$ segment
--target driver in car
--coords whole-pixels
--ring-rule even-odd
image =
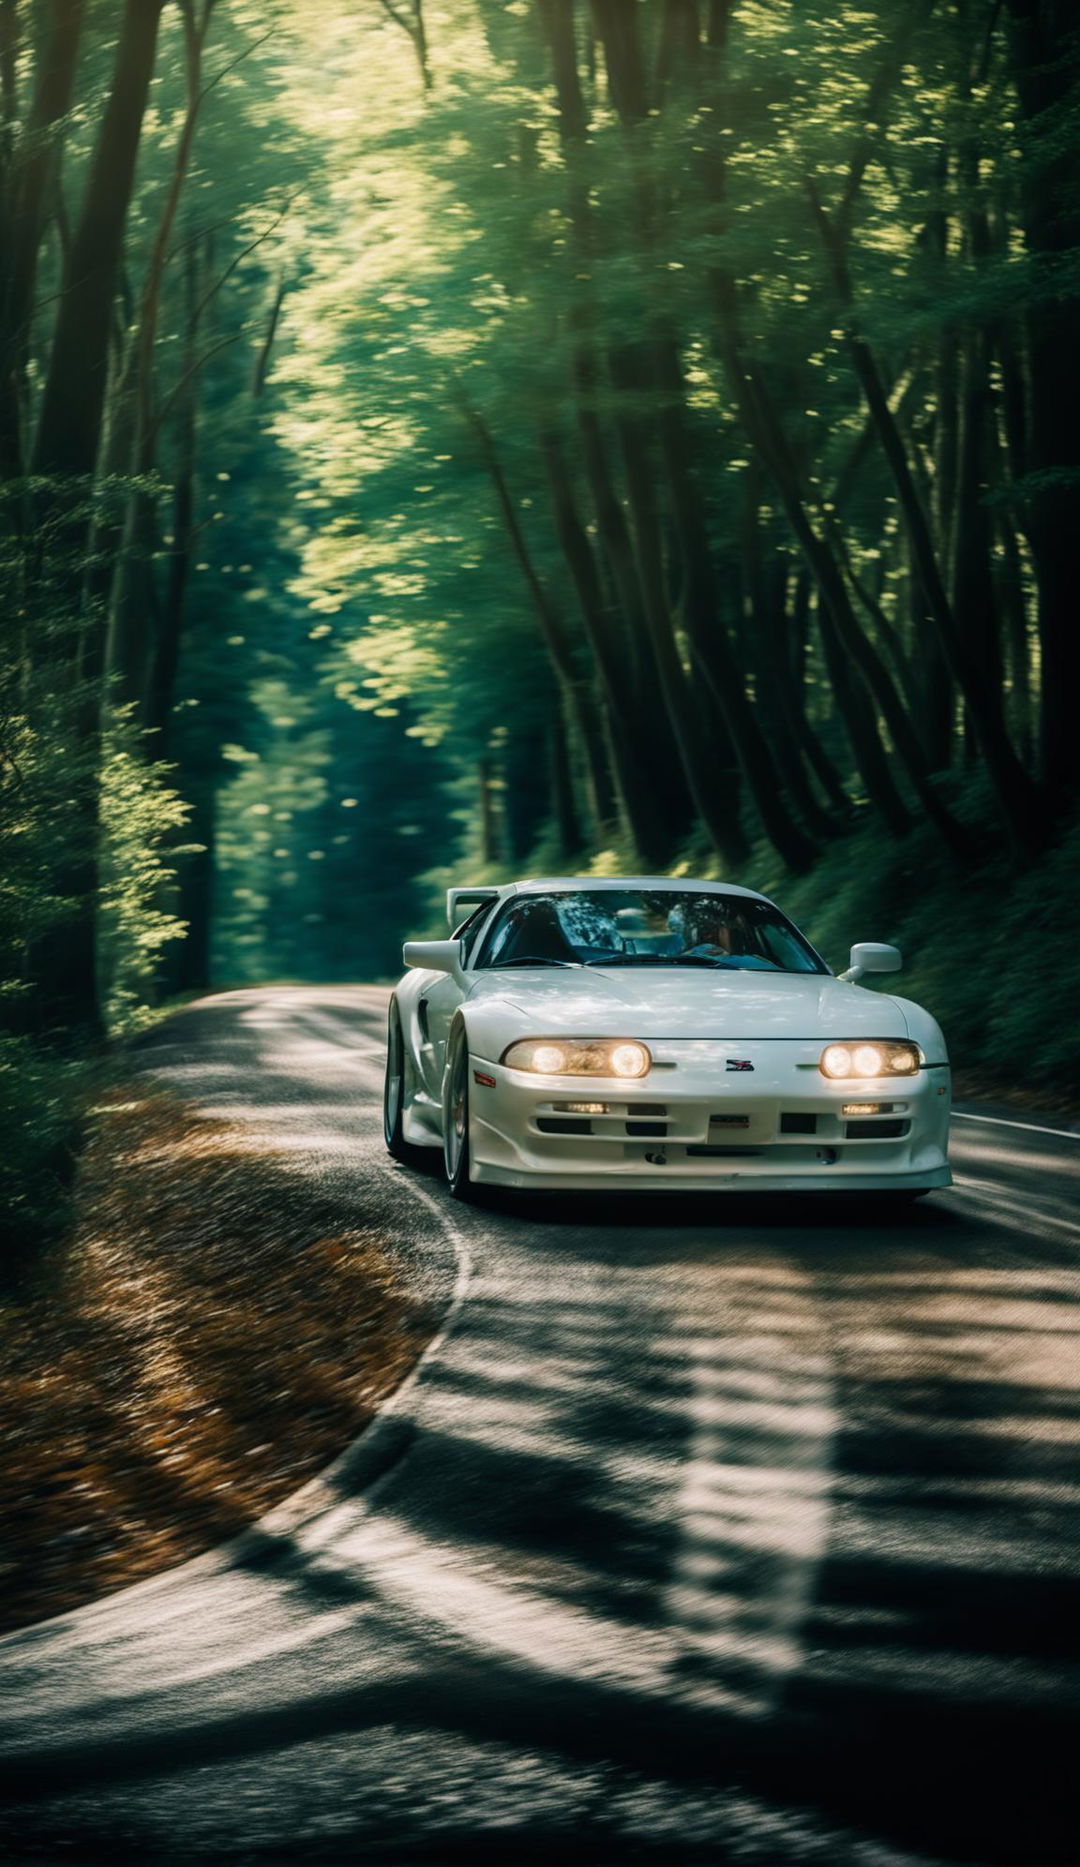
[[[687,957],[714,957],[722,959],[730,957],[737,949],[730,926],[724,918],[714,910],[710,909],[699,916],[692,929],[687,929],[688,944],[682,950]]]
[[[695,943],[684,948],[681,957],[713,960],[718,964],[728,964],[740,970],[777,970],[777,963],[760,950],[760,940],[740,914],[729,918],[710,905],[699,914],[688,937]]]

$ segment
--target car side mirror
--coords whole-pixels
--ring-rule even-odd
[[[855,983],[868,974],[898,972],[902,967],[902,956],[900,950],[894,946],[882,943],[862,942],[853,945],[850,952],[849,969],[838,976],[844,981]]]
[[[441,940],[407,941],[403,947],[403,961],[407,967],[451,974],[461,972],[461,942],[456,939]]]

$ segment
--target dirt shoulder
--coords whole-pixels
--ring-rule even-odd
[[[380,1401],[400,1383],[438,1327],[440,1316],[410,1293],[402,1264],[384,1239],[265,1151],[254,1152],[242,1133],[195,1116],[181,1103],[136,1081],[97,1111],[82,1168],[77,1228],[28,1281],[0,1293],[0,1410],[8,1427],[0,1478],[0,1629],[7,1630],[66,1610],[182,1561],[235,1534],[329,1462],[369,1420]]]

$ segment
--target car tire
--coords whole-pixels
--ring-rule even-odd
[[[384,1082],[383,1111],[384,1140],[388,1152],[392,1158],[403,1164],[414,1164],[418,1151],[405,1138],[403,1124],[406,1101],[406,1068],[405,1047],[400,1015],[396,1003],[392,1003],[388,1017],[387,1054]]]
[[[471,1178],[471,1166],[469,1084],[469,1051],[465,1030],[459,1030],[452,1039],[447,1067],[443,1125],[444,1135],[444,1162],[447,1184],[453,1198],[473,1205],[482,1203],[482,1191]]]

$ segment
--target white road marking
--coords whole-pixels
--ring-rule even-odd
[[[798,1266],[786,1265],[782,1276],[787,1309],[783,1334],[763,1333],[737,1314],[745,1301],[736,1283],[732,1291],[735,1330],[732,1340],[689,1334],[684,1347],[692,1368],[688,1409],[693,1428],[674,1512],[682,1535],[665,1601],[678,1639],[678,1694],[687,1702],[765,1717],[776,1707],[785,1679],[802,1663],[801,1631],[828,1539],[832,1472],[831,1449],[838,1427],[829,1357],[815,1346],[823,1330],[810,1279]],[[747,1464],[747,1446],[760,1436],[756,1459]],[[762,1454],[771,1441],[768,1464]]]
[[[1055,1128],[1004,1118],[998,1118],[961,1112],[954,1109],[951,1115],[952,1120],[968,1121],[1009,1128],[1062,1138],[1080,1141],[1080,1132]]]
[[[375,1158],[371,1163],[382,1176],[403,1187],[429,1209],[450,1240],[457,1262],[457,1274],[443,1326],[427,1345],[406,1380],[381,1404],[358,1440],[352,1442],[341,1457],[260,1520],[254,1528],[274,1534],[294,1534],[299,1523],[309,1523],[313,1517],[323,1518],[338,1500],[333,1481],[339,1465],[349,1461],[357,1444],[383,1420],[398,1413],[411,1397],[429,1362],[439,1354],[455,1326],[474,1275],[474,1261],[465,1235],[439,1203],[409,1175],[398,1176],[398,1169],[390,1162]],[[348,1512],[351,1519],[366,1518],[369,1510],[364,1494],[350,1500]]]
[[[373,1151],[370,1163],[381,1177],[392,1179],[428,1208],[454,1249],[457,1271],[445,1319],[403,1383],[378,1407],[361,1435],[329,1466],[232,1539],[178,1565],[48,1621],[0,1636],[0,1666],[19,1686],[23,1728],[55,1732],[112,1703],[120,1717],[153,1678],[158,1695],[216,1677],[232,1677],[289,1652],[308,1649],[370,1615],[371,1601],[320,1609],[298,1597],[288,1576],[252,1573],[243,1563],[252,1534],[293,1539],[302,1551],[319,1544],[343,1519],[354,1533],[369,1521],[370,1507],[363,1493],[343,1505],[333,1482],[338,1469],[380,1422],[407,1406],[428,1364],[441,1351],[459,1316],[473,1273],[472,1255],[460,1227],[428,1192]],[[207,1112],[228,1119],[266,1120],[267,1107],[206,1104]],[[320,1081],[329,1062],[342,1057],[341,1046],[325,1041],[317,1048]],[[330,1152],[325,1135],[314,1145],[310,1131],[297,1140],[296,1146]],[[281,1067],[296,1068],[295,1044],[282,1049]],[[277,1152],[284,1144],[280,1133],[272,1144]],[[16,1737],[0,1742],[0,1755]],[[280,1123],[282,1106],[270,1111]]]

